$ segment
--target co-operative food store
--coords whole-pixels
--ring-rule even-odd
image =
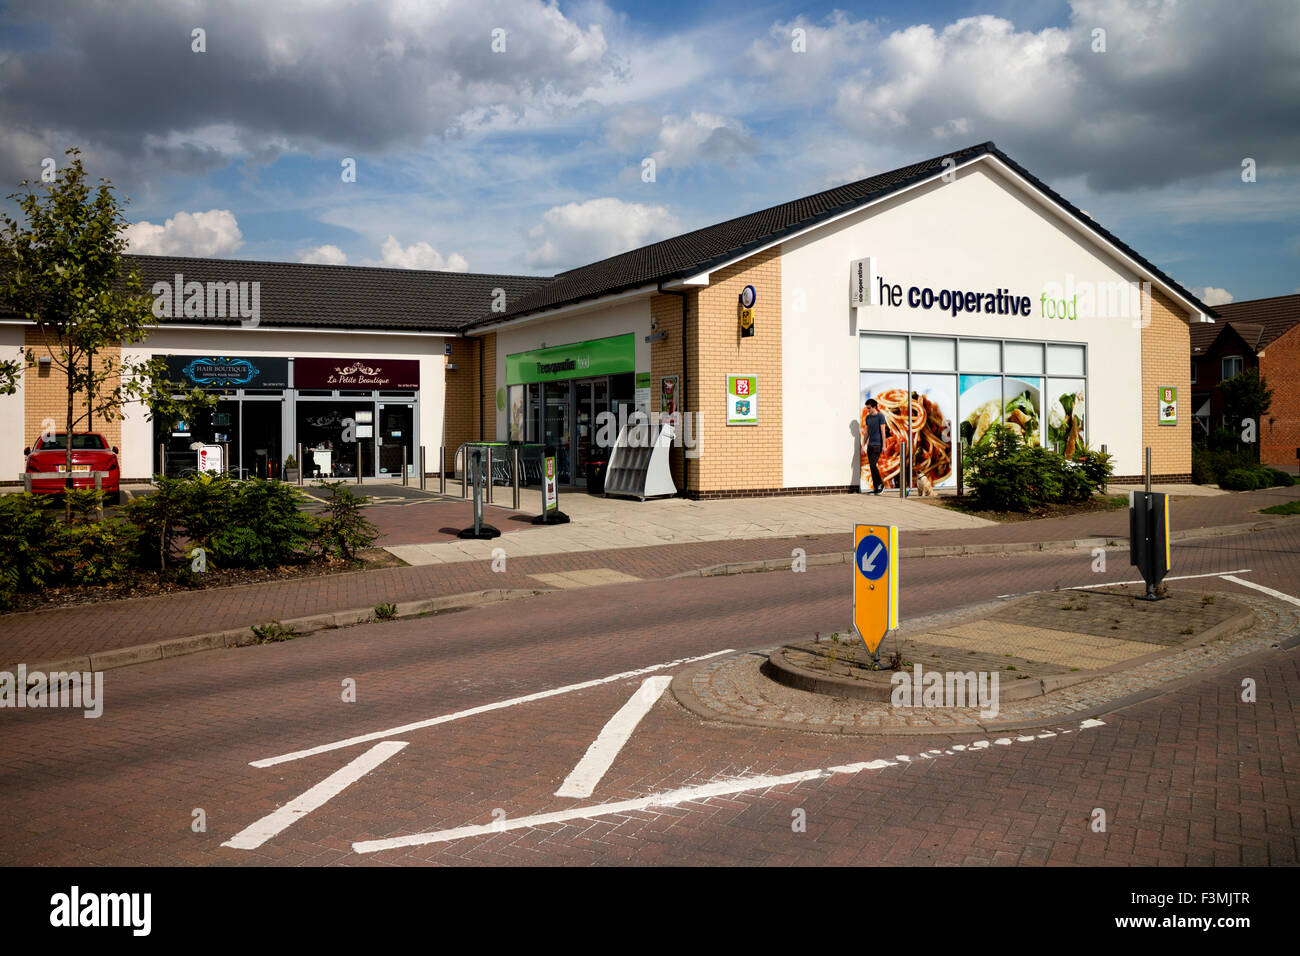
[[[1119,478],[1137,479],[1148,446],[1157,481],[1186,481],[1190,472],[1189,325],[1213,320],[1211,309],[988,142],[688,233],[548,278],[440,273],[210,260],[138,259],[148,287],[181,272],[226,281],[260,278],[260,323],[198,314],[169,316],[139,351],[172,356],[178,367],[230,376],[248,373],[236,360],[272,359],[268,381],[226,385],[231,410],[263,424],[250,448],[274,462],[305,439],[331,445],[335,461],[358,461],[371,475],[401,472],[394,445],[413,469],[417,444],[427,447],[430,473],[443,446],[446,467],[459,443],[477,438],[556,445],[562,480],[582,487],[588,462],[609,457],[603,415],[639,410],[677,423],[678,445],[669,452],[673,482],[692,498],[857,490],[863,481],[859,416],[866,397],[876,397],[901,433],[909,412],[914,420],[913,469],[943,487],[954,483],[955,445],[1004,420],[1032,441],[1054,447],[1107,446]],[[120,424],[124,475],[142,477],[156,467],[159,432],[136,413]],[[0,397],[33,439],[49,401],[32,369],[19,396]],[[373,422],[362,436],[335,434],[325,419]],[[13,323],[0,327],[3,346],[33,335]],[[16,433],[2,450],[14,473]]]

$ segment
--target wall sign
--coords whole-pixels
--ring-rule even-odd
[[[681,410],[679,402],[679,376],[666,376],[661,378],[660,424],[669,424],[675,422],[677,413]]]
[[[756,389],[756,375],[727,375],[727,425],[757,425]]]
[[[877,292],[876,266],[874,256],[855,260],[850,263],[850,307],[855,309],[870,305],[876,305],[880,303]]]
[[[1160,386],[1158,390],[1159,416],[1159,425],[1177,425],[1177,388],[1170,386]]]
[[[294,359],[294,379],[296,388],[387,390],[417,390],[419,386],[419,361],[413,360],[299,357]]]
[[[198,355],[155,355],[154,358],[165,358],[169,381],[183,383],[187,388],[196,387],[204,389],[244,388],[286,388],[288,384],[288,359],[279,357]]]
[[[506,355],[505,363],[506,384],[510,385],[627,373],[635,371],[635,353],[634,334],[629,333],[621,335]]]

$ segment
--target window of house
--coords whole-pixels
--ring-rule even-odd
[[[1227,356],[1222,359],[1222,381],[1229,380],[1242,372],[1244,365],[1242,356]]]

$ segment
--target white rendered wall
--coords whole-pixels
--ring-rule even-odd
[[[1117,475],[1141,473],[1141,342],[1138,321],[1126,318],[1049,319],[1040,317],[1040,295],[1049,282],[1130,282],[1137,277],[1033,202],[1008,181],[982,164],[961,171],[953,183],[935,183],[872,207],[783,244],[781,257],[784,379],[783,484],[788,487],[857,484],[859,470],[851,429],[859,414],[859,332],[903,332],[1080,343],[1088,344],[1087,425],[1090,445],[1108,445]],[[987,293],[1001,289],[1031,298],[1029,316],[958,314],[908,307],[906,297],[909,286]],[[880,277],[903,288],[903,306],[869,306],[854,312],[849,305],[849,262],[872,255]]]
[[[7,481],[19,480],[26,467],[25,458],[22,454],[26,439],[24,424],[25,415],[23,383],[24,371],[19,371],[16,393],[9,395],[0,395],[0,480]],[[24,342],[23,325],[0,325],[0,361],[19,361],[21,366],[26,366],[21,350]]]

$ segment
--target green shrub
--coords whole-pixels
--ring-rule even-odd
[[[970,489],[979,507],[999,511],[1027,511],[1045,504],[1084,502],[1108,481],[1112,472],[1111,456],[1083,448],[1072,460],[1046,448],[1025,445],[1017,433],[1001,425],[989,429],[980,441],[963,454],[963,480]]]
[[[56,582],[57,572],[51,549],[62,526],[61,517],[48,507],[53,497],[26,493],[0,495],[0,608],[10,608],[19,594],[34,591]]]
[[[354,560],[358,551],[370,546],[378,536],[378,529],[360,512],[369,497],[356,495],[346,483],[341,481],[332,482],[324,481],[317,484],[328,493],[323,513],[316,518],[316,544],[323,556]]]
[[[122,515],[142,531],[137,541],[136,556],[141,566],[163,570],[177,559],[176,542],[184,533],[190,498],[187,478],[171,478],[156,474],[153,493],[132,498],[123,509]]]
[[[206,551],[211,567],[270,567],[309,556],[317,533],[316,522],[300,509],[301,494],[292,485],[258,478],[235,482],[227,476],[197,475],[184,478],[155,478],[156,492],[130,501],[123,514],[142,531],[137,553],[144,564],[162,569],[186,557],[177,553],[179,539],[187,540],[187,548],[200,547]]]
[[[1287,472],[1276,469],[1269,469],[1271,481],[1271,486],[1280,487],[1290,487],[1296,484],[1295,478]]]
[[[102,521],[75,522],[70,525],[57,524],[55,537],[50,550],[57,582],[66,586],[97,586],[118,584],[128,581],[134,573],[136,542],[141,532],[135,525],[123,519],[112,518]]]
[[[217,566],[268,567],[302,559],[310,553],[316,533],[316,522],[299,508],[301,493],[293,486],[282,482],[254,478],[239,483],[232,489],[230,507],[225,526],[210,538],[210,558]]]
[[[1262,474],[1264,480],[1271,483],[1271,476],[1264,469],[1246,468],[1234,468],[1226,473],[1219,482],[1220,487],[1226,490],[1252,490],[1266,486],[1260,484]]]
[[[1242,453],[1225,450],[1212,450],[1196,447],[1192,454],[1192,481],[1198,484],[1221,484],[1223,478],[1230,471],[1236,469],[1250,470],[1258,467],[1252,456],[1247,453]]]

